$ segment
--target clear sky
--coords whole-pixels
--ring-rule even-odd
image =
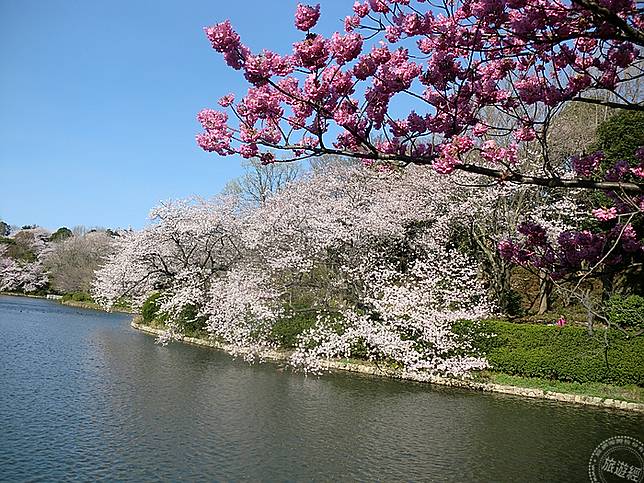
[[[284,53],[303,36],[292,26],[296,0],[251,1],[187,0],[0,0],[0,218],[13,225],[36,224],[52,229],[64,226],[142,227],[151,208],[161,200],[197,195],[208,197],[220,191],[227,181],[241,174],[240,160],[232,157],[223,158],[201,151],[193,140],[200,127],[194,117],[203,107],[216,107],[216,99],[229,92],[243,94],[247,88],[240,73],[228,68],[219,54],[211,49],[202,28],[229,18],[245,42],[254,52],[266,48]],[[319,31],[326,34],[342,28],[341,18],[350,13],[353,0],[323,0]]]

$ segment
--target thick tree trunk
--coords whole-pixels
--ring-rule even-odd
[[[550,299],[552,291],[552,282],[545,271],[539,271],[539,294],[538,315],[542,315],[547,312],[550,308]]]
[[[609,269],[605,269],[601,274],[600,278],[602,283],[602,302],[606,303],[612,294],[613,294],[614,288],[615,271]]]

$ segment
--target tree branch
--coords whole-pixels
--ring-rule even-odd
[[[577,97],[570,100],[574,101],[592,104],[600,105],[618,109],[640,111],[644,110],[644,104],[640,103],[621,103],[598,99],[589,98],[581,97]]]
[[[622,31],[629,40],[640,46],[644,46],[644,32],[632,26],[625,20],[608,8],[601,5],[597,2],[593,0],[572,0],[572,2],[586,9],[602,18],[609,23]]]
[[[526,184],[549,187],[576,188],[610,191],[619,191],[631,194],[639,194],[644,193],[644,185],[639,183],[614,182],[610,181],[597,181],[586,179],[568,179],[545,177],[530,176],[512,172],[508,172],[471,164],[460,164],[454,168],[467,172],[487,176],[507,182],[522,184]]]

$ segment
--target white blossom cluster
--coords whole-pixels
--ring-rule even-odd
[[[35,260],[18,260],[8,255],[8,245],[0,243],[0,291],[14,291],[33,292],[47,285],[48,281],[48,276],[44,267],[44,261],[47,256],[49,249],[47,242],[51,232],[39,227],[24,229],[12,234],[7,240],[15,242],[16,237],[20,237],[23,245],[35,256]]]
[[[307,312],[311,325],[301,334],[291,363],[307,370],[317,370],[323,358],[357,356],[394,363],[413,373],[461,375],[487,366],[485,360],[475,354],[464,336],[452,332],[455,321],[480,319],[494,311],[477,276],[478,266],[451,243],[454,227],[463,216],[461,205],[467,192],[425,168],[414,167],[401,171],[379,171],[368,167],[344,165],[312,171],[250,210],[229,197],[210,201],[192,200],[165,203],[150,214],[154,222],[141,231],[121,234],[118,250],[97,276],[94,297],[108,307],[125,295],[140,305],[151,292],[160,292],[160,308],[170,322],[162,343],[182,333],[176,319],[189,305],[212,337],[229,345],[233,353],[242,353],[251,358],[277,345],[273,330],[277,322]]]

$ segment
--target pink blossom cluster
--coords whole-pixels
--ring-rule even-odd
[[[218,154],[225,155],[230,153],[230,142],[232,137],[232,133],[229,129],[227,125],[228,116],[225,112],[217,111],[210,109],[203,109],[196,117],[206,131],[197,135],[197,142],[204,150],[217,152]]]
[[[440,156],[433,162],[433,167],[436,172],[443,174],[450,174],[460,162],[459,155],[469,152],[473,145],[473,140],[467,136],[454,136],[451,139],[449,144],[445,144],[441,147]]]
[[[617,210],[614,206],[610,208],[601,208],[592,210],[593,215],[600,221],[609,221],[615,219],[617,216]]]
[[[521,265],[535,267],[543,270],[554,278],[559,278],[595,265],[601,263],[614,268],[629,265],[644,258],[644,243],[631,223],[624,225],[617,223],[608,231],[595,233],[589,230],[570,230],[560,233],[556,240],[552,240],[547,237],[543,228],[538,225],[524,225],[519,231],[525,237],[519,241],[504,239],[497,245],[503,257]],[[613,221],[612,210],[600,211],[595,209],[594,214],[602,221]]]
[[[498,146],[494,140],[489,140],[482,145],[481,152],[481,156],[490,163],[494,164],[515,165],[518,161],[518,157],[517,150],[518,146],[514,143],[512,143],[508,146]]]
[[[297,6],[295,17],[295,24],[296,28],[303,31],[307,31],[313,28],[316,24],[320,16],[320,5],[311,6],[307,5],[299,4]]]
[[[355,59],[356,59],[361,52],[363,44],[362,36],[356,33],[349,33],[345,35],[342,35],[337,32],[333,34],[329,43],[329,49],[338,64],[342,65]]]
[[[241,69],[243,62],[250,53],[249,49],[241,44],[240,36],[235,32],[228,20],[217,25],[204,28],[207,37],[210,41],[213,49],[223,54],[227,64],[231,67],[237,70]]]
[[[318,138],[318,143],[305,145],[283,136],[275,144],[276,135],[248,136],[248,132],[266,130],[265,117],[242,114],[228,117],[232,137],[229,149],[224,149],[212,135],[201,135],[200,146],[224,154],[259,152],[278,147],[303,155],[323,155],[329,145],[349,156],[375,150],[374,156],[392,157],[391,145],[399,146],[395,160],[404,163],[434,164],[442,174],[465,168],[446,155],[436,160],[441,144],[450,144],[452,136],[484,137],[505,126],[493,126],[482,116],[489,108],[498,109],[518,122],[511,129],[517,142],[530,143],[547,132],[539,130],[547,108],[556,109],[568,101],[596,89],[617,91],[634,76],[631,67],[643,58],[630,29],[638,29],[642,23],[633,0],[606,3],[608,11],[599,13],[576,3],[568,4],[550,0],[501,1],[493,0],[457,0],[446,11],[435,11],[426,1],[370,0],[355,2],[345,21],[345,33],[335,32],[329,37],[310,32],[321,18],[320,5],[296,5],[295,26],[306,34],[285,56],[266,50],[256,54],[247,49],[228,21],[205,29],[214,50],[223,54],[228,65],[241,70],[252,87],[277,86],[280,117],[270,117],[273,130],[297,133],[297,139]],[[483,146],[479,162],[517,166],[514,147]],[[599,162],[597,155],[577,157],[573,162],[580,177],[589,177]],[[420,136],[435,135],[437,147],[426,147]],[[393,117],[392,112],[407,108],[410,99],[416,104],[413,110]],[[397,139],[387,143],[376,143],[376,139],[390,133]],[[631,174],[640,178],[644,168],[631,168]],[[259,93],[251,88],[246,97],[255,97]],[[238,104],[253,104],[244,97]],[[235,109],[232,99],[224,104]],[[377,144],[388,152],[378,152]]]
[[[205,29],[212,46],[233,69],[241,69],[251,88],[237,102],[228,97],[221,103],[235,114],[228,116],[226,129],[209,114],[206,130],[196,138],[204,149],[223,155],[238,154],[272,163],[276,148],[298,157],[330,154],[351,156],[373,166],[430,165],[441,175],[461,171],[482,172],[503,181],[540,179],[538,185],[568,185],[588,187],[601,182],[614,205],[596,210],[595,215],[605,227],[616,226],[618,216],[644,211],[644,197],[640,193],[644,166],[618,162],[599,173],[605,158],[601,152],[570,158],[574,173],[564,175],[562,166],[551,166],[548,122],[572,100],[603,103],[594,93],[604,91],[611,103],[633,108],[637,102],[625,94],[638,77],[636,66],[642,62],[642,17],[634,0],[604,1],[598,9],[583,3],[552,0],[456,0],[441,10],[422,0],[358,0],[344,20],[344,31],[325,36],[311,31],[320,19],[320,6],[297,5],[294,25],[304,33],[288,53],[250,52],[228,21]],[[555,270],[576,269],[581,260],[590,260],[618,235],[559,231],[556,237],[545,227],[547,242],[537,236],[536,227],[518,235],[523,239],[501,247],[515,259]],[[609,259],[633,260],[632,240],[619,248],[631,254]]]
[[[310,34],[305,40],[295,43],[293,54],[296,65],[313,70],[321,69],[325,67],[330,54],[328,42],[323,36],[316,34]]]

